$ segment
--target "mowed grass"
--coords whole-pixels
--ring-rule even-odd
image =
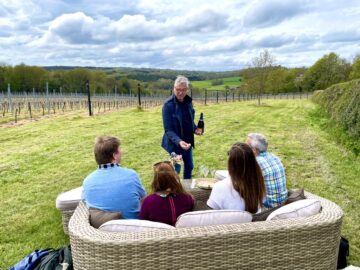
[[[192,86],[196,88],[201,88],[201,89],[205,88],[209,90],[225,90],[225,87],[228,86],[231,88],[235,88],[240,86],[241,84],[240,77],[228,77],[226,78],[222,78],[223,82],[223,84],[221,85],[212,86],[211,81],[212,83],[212,80],[198,81],[191,81]]]
[[[0,269],[5,269],[19,260],[25,255],[36,249],[51,247],[55,248],[69,243],[69,238],[63,232],[60,214],[55,207],[55,199],[59,193],[80,186],[85,176],[97,168],[93,156],[93,144],[96,136],[106,134],[118,136],[121,140],[123,151],[123,166],[135,169],[139,174],[145,187],[149,191],[152,174],[152,164],[168,157],[160,145],[163,132],[160,107],[148,110],[126,109],[92,117],[88,117],[85,112],[59,116],[10,128],[0,128],[0,207],[1,211],[0,226]],[[360,159],[337,143],[333,137],[316,123],[326,121],[313,114],[318,108],[308,100],[264,100],[263,106],[256,106],[254,101],[240,102],[204,106],[199,104],[195,104],[198,120],[199,113],[204,111],[205,121],[205,134],[201,137],[196,137],[196,148],[194,152],[195,171],[193,175],[198,176],[199,165],[205,165],[211,169],[226,169],[227,151],[232,143],[244,140],[248,132],[261,132],[267,135],[270,143],[269,150],[281,157],[286,167],[288,188],[302,188],[329,199],[339,204],[345,212],[342,234],[350,240],[351,264],[360,265],[360,214],[358,210],[360,203]]]

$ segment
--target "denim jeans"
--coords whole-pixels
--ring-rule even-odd
[[[194,166],[193,163],[192,148],[188,149],[190,150],[182,150],[182,152],[176,154],[181,154],[183,159],[184,165],[183,175],[183,179],[191,179],[192,177],[192,171]],[[176,172],[177,172],[179,175],[181,170],[181,166],[180,164],[176,164],[175,167]]]

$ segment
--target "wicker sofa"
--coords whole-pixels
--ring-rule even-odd
[[[80,202],[69,222],[69,231],[74,265],[74,269],[235,269],[320,269],[327,270],[336,268],[340,234],[343,212],[336,204],[307,192],[305,197],[321,199],[322,211],[318,214],[311,217],[249,223],[186,228],[178,228],[174,230],[122,233],[106,232],[98,230],[89,225],[89,213],[84,203]]]

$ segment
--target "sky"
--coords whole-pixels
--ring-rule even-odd
[[[360,1],[354,0],[341,1],[337,0],[247,0],[230,1],[226,0],[135,0],[131,1],[99,0],[80,1],[72,0],[57,1],[53,0],[0,0],[0,64],[15,65],[22,63],[27,65],[50,66],[144,67],[212,71],[238,70],[249,66],[254,58],[267,48],[274,57],[276,64],[291,67],[310,66],[325,54],[334,52],[351,62],[360,52]]]

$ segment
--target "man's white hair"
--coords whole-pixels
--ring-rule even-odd
[[[252,148],[257,149],[260,153],[263,152],[267,151],[268,143],[267,139],[266,138],[263,134],[257,133],[249,133],[247,136],[250,140],[249,144]]]
[[[187,88],[189,87],[189,82],[188,78],[184,77],[186,76],[178,75],[174,83],[174,87],[175,87],[181,84],[186,84]]]

